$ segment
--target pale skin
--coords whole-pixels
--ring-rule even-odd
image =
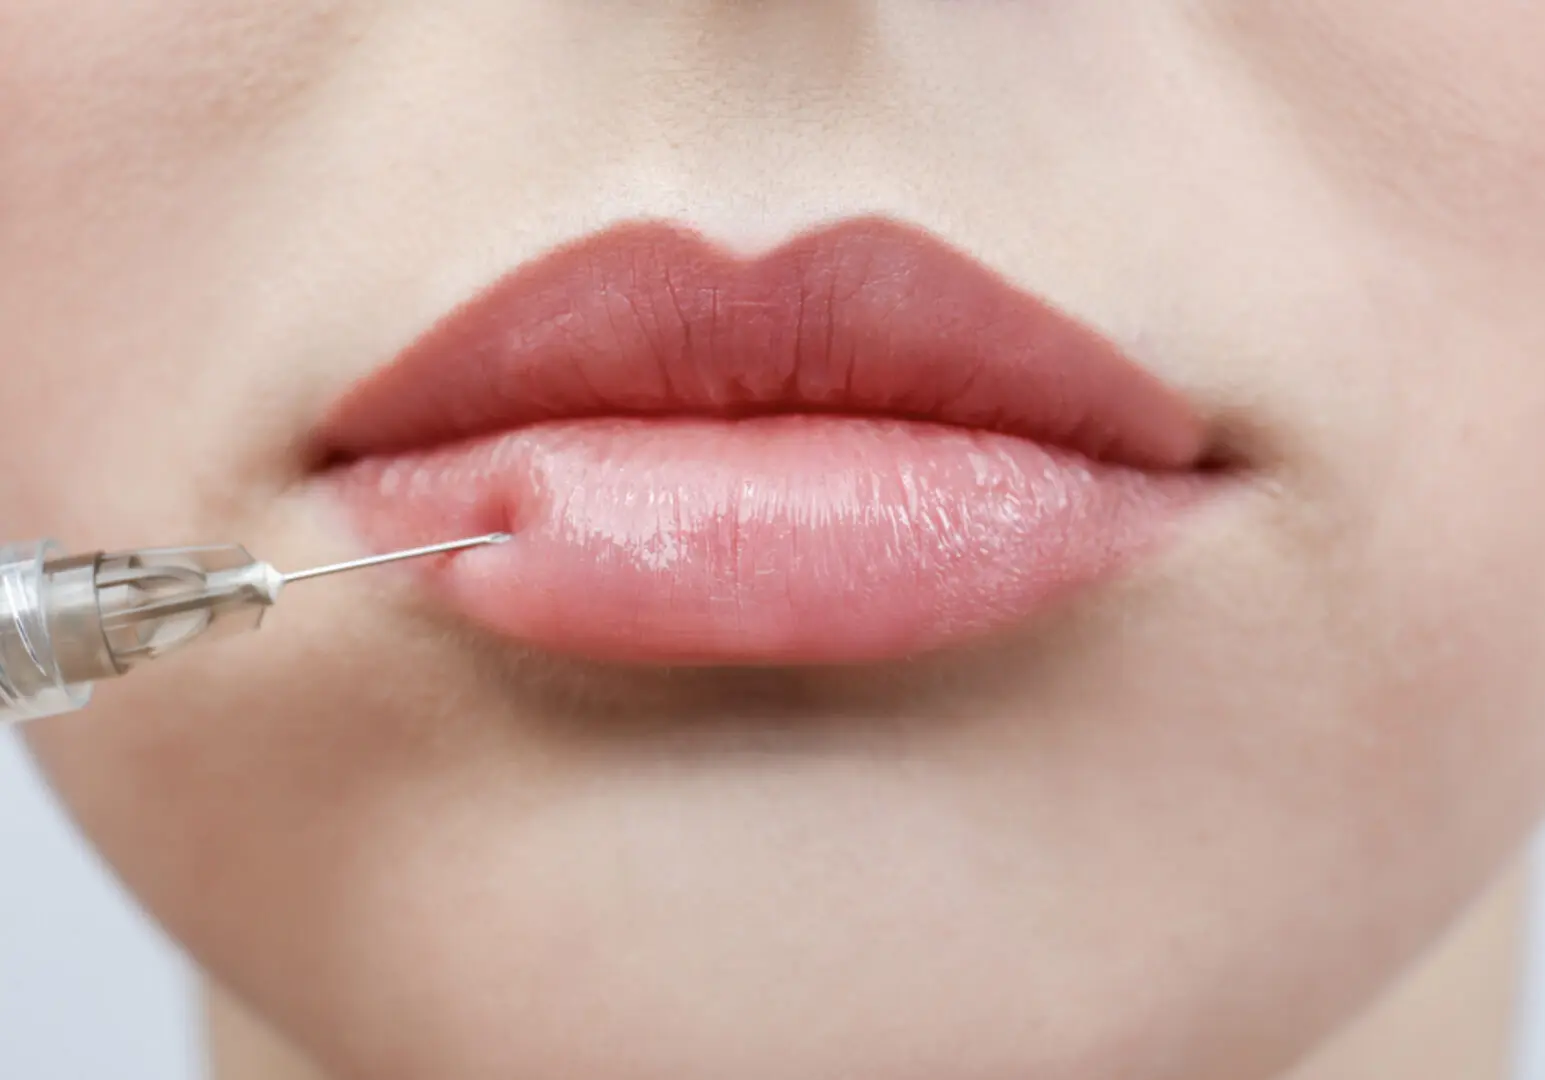
[[[1399,1077],[1411,1080],[1511,1077],[1517,1043],[1512,1023],[1519,972],[1520,931],[1527,899],[1522,874],[1512,873],[1484,896],[1459,924],[1363,1012],[1355,1016],[1281,1080],[1367,1080],[1371,1077]],[[212,1074],[220,1080],[329,1080],[326,1073],[258,1017],[220,990],[211,988],[207,1001]]]
[[[463,627],[398,584],[354,580],[295,594],[280,631],[181,658],[104,690],[90,713],[30,730],[32,746],[91,841],[211,977],[218,1080],[641,1077],[1245,1080],[1504,1080],[1520,924],[1516,860],[1545,808],[1545,519],[1538,496],[1545,400],[1545,9],[1497,0],[1090,0],[658,1],[89,0],[0,3],[0,324],[14,415],[3,430],[7,530],[94,546],[238,539],[285,566],[350,555],[356,543],[313,499],[299,445],[328,403],[486,281],[557,244],[626,217],[672,217],[749,251],[836,216],[885,213],[927,228],[1104,331],[1250,447],[1245,494],[1074,612],[972,656],[875,672],[783,673],[754,686],[798,712],[799,724],[767,731],[744,715],[753,690],[728,679],[659,683],[531,656]],[[597,725],[574,702],[661,700],[676,708],[629,727]]]

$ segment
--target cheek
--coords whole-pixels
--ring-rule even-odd
[[[1327,593],[1338,616],[1328,643],[1378,678],[1358,679],[1361,699],[1347,703],[1359,726],[1345,733],[1347,753],[1360,763],[1369,794],[1387,793],[1386,805],[1405,817],[1388,823],[1390,829],[1426,831],[1432,851],[1450,851],[1461,863],[1539,815],[1545,797],[1545,602],[1545,512],[1538,493],[1538,463],[1545,455],[1545,380],[1538,372],[1488,361],[1457,361],[1423,389],[1407,387],[1396,421],[1399,452],[1364,470],[1365,462],[1350,461],[1339,516],[1350,530],[1345,540],[1326,549]]]
[[[1221,0],[1203,8],[1249,67],[1253,82],[1275,97],[1275,124],[1285,120],[1323,167],[1361,201],[1363,209],[1385,217],[1396,226],[1462,249],[1545,257],[1545,111],[1545,10],[1534,4],[1432,0],[1394,5],[1374,0],[1304,0],[1290,4]]]
[[[229,401],[241,396],[248,419],[269,406],[259,390],[241,393],[238,383],[254,384],[275,350],[239,336],[253,307],[252,278],[284,280],[251,268],[264,248],[244,219],[265,151],[338,67],[345,46],[364,32],[370,6],[327,0],[269,3],[246,0],[125,4],[88,0],[68,7],[0,3],[0,309],[0,325],[10,330],[3,361],[9,401],[27,403],[0,432],[0,455],[36,465],[0,480],[9,530],[14,536],[55,535],[68,545],[137,545],[205,535],[205,522],[191,519],[180,484],[191,475],[211,506],[226,510],[235,497],[221,491],[248,447],[235,445],[253,424],[231,424]]]
[[[78,0],[67,10],[46,5],[8,4],[0,12],[0,111],[16,124],[8,133],[29,136],[6,144],[26,147],[15,163],[47,168],[74,154],[76,162],[110,163],[128,179],[172,181],[188,161],[280,124],[333,69],[342,50],[368,28],[372,5],[342,0],[217,0],[211,4],[176,0],[124,5],[107,0]]]

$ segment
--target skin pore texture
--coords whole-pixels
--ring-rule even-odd
[[[763,1078],[1139,1080],[1503,1080],[1520,903],[1510,873],[1545,804],[1545,519],[1538,482],[1545,409],[1545,8],[1500,0],[1171,0],[361,1],[0,1],[0,317],[14,418],[0,433],[8,532],[86,547],[235,540],[284,567],[350,556],[362,545],[318,478],[309,435],[335,400],[488,282],[564,243],[622,221],[672,219],[752,255],[830,220],[878,214],[927,230],[1100,331],[1193,403],[1238,462],[1237,484],[1126,576],[1011,634],[949,656],[831,669],[625,669],[514,645],[459,620],[399,573],[297,590],[262,634],[177,657],[101,690],[91,710],[28,729],[29,741],[87,836],[210,976],[220,1080]]]

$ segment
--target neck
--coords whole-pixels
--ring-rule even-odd
[[[230,995],[211,985],[206,995],[207,1038],[209,1049],[209,1074],[212,1080],[329,1080],[324,1073],[281,1039],[266,1025]]]
[[[1365,1080],[1369,1077],[1400,1077],[1404,1080],[1509,1080],[1515,1039],[1514,1012],[1526,923],[1527,875],[1521,870],[1510,874],[1469,912],[1435,948],[1372,1008],[1302,1065],[1280,1080]],[[212,989],[208,999],[209,1039],[213,1080],[328,1080],[327,1076],[227,994]]]

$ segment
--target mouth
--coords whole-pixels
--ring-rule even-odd
[[[388,366],[349,391],[318,428],[326,481],[366,540],[384,549],[479,533],[510,531],[515,539],[419,569],[435,592],[473,622],[524,645],[601,660],[653,664],[828,664],[884,661],[954,647],[1012,628],[1106,579],[1158,545],[1209,490],[1207,429],[1185,400],[1093,332],[929,235],[888,221],[864,218],[806,234],[755,260],[740,260],[681,227],[633,223],[590,237],[523,266],[444,318]]]

